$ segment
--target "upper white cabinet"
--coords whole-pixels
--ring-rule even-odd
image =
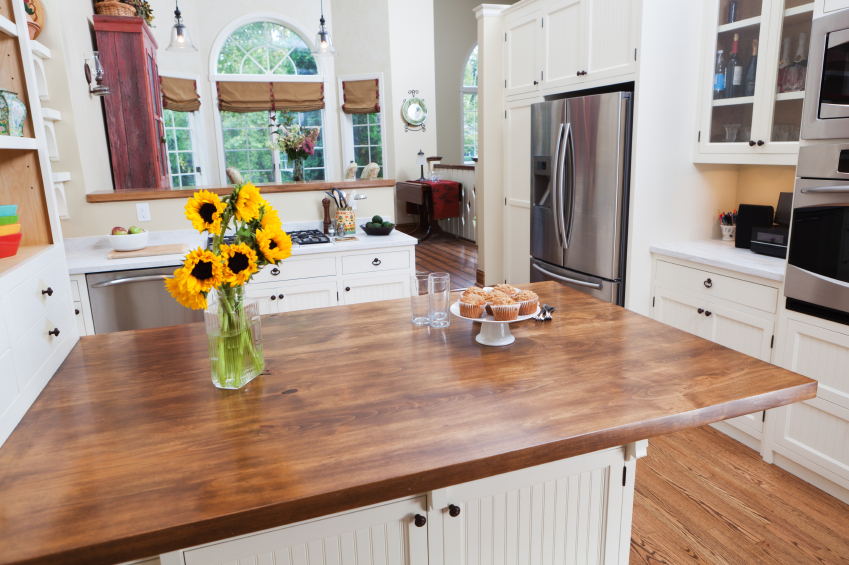
[[[505,93],[508,98],[543,92],[548,94],[607,83],[622,82],[629,79],[609,80],[633,74],[636,69],[639,5],[638,0],[537,0],[518,4],[505,11]]]
[[[744,164],[796,164],[807,64],[808,47],[814,6],[814,0],[708,0],[706,4],[701,83],[699,98],[701,102],[695,142],[694,162]],[[728,69],[736,43],[736,64]]]

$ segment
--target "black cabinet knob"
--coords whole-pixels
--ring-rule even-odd
[[[80,314],[80,310],[79,309],[75,309],[75,315],[79,315]]]
[[[713,283],[712,284],[712,280],[709,278],[708,277],[703,283],[706,288],[711,288]]]
[[[763,146],[765,142],[761,140],[758,140],[757,143],[758,146]]]
[[[581,71],[578,71],[576,74],[576,76],[581,76],[582,72],[581,74]]]
[[[273,295],[269,298],[273,301],[276,300],[277,297],[274,295]]]
[[[351,288],[350,287],[346,287],[345,290],[347,292],[351,290]]]
[[[279,294],[278,297],[280,300],[284,299],[284,295],[283,294]]]
[[[705,313],[705,317],[706,315],[707,317],[711,316],[712,312],[708,311],[706,311]]]
[[[54,292],[52,289],[53,288],[48,287],[46,290],[42,290],[42,295],[47,294],[51,298]]]
[[[378,266],[380,265],[382,261],[377,258],[375,258],[372,262],[373,265]]]
[[[48,335],[53,335],[58,337],[60,333],[61,332],[57,329],[59,328],[54,328],[54,330],[48,332]]]
[[[755,146],[756,142],[753,140],[749,140],[748,144],[750,145],[748,146]]]
[[[704,313],[704,309],[700,308],[696,311],[698,311],[698,314],[702,314]]]
[[[449,505],[449,515],[452,517],[456,517],[460,515],[461,511],[460,507],[452,504],[453,505]]]
[[[274,276],[278,276],[280,274],[280,270],[276,267],[271,270],[271,274]]]
[[[422,515],[418,514],[416,514],[414,518],[414,522],[417,527],[422,527],[426,525],[427,521],[426,517]]]
[[[538,81],[534,80],[536,81],[533,81],[534,86],[535,85],[538,85],[539,84]]]

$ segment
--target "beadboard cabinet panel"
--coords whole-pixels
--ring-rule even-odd
[[[838,333],[794,320],[789,320],[784,354],[790,357],[785,363],[786,368],[818,381],[818,397],[849,410],[849,335]]]
[[[335,306],[338,304],[338,290],[336,281],[308,284],[296,284],[282,285],[278,288],[283,297],[278,296],[278,312],[290,312]]]
[[[539,57],[540,46],[539,41],[541,26],[539,15],[539,5],[533,5],[531,10],[519,12],[513,16],[506,17],[504,25],[505,33],[505,95],[510,96],[531,93],[538,91],[541,78]]]
[[[2,416],[11,405],[20,392],[17,382],[13,358],[11,350],[6,350],[5,353],[0,350],[0,416]]]
[[[543,88],[568,87],[586,80],[584,76],[577,74],[584,69],[587,54],[584,45],[586,41],[585,22],[585,3],[580,0],[561,0],[549,4],[543,8],[543,50],[546,55],[543,62]]]
[[[3,315],[3,301],[4,300],[0,299],[0,356],[4,353],[9,349],[11,345],[5,319]]]
[[[637,30],[634,22],[636,9],[634,0],[585,0],[588,4],[587,8],[589,17],[588,28],[590,32],[587,64],[585,80],[590,81],[635,72],[636,66],[636,38]]]
[[[415,514],[425,515],[426,496],[420,496],[415,498],[299,524],[184,551],[183,556],[185,565],[259,565],[263,564],[284,565],[427,565],[427,527],[417,527],[414,522]]]
[[[340,294],[341,302],[346,305],[402,298],[408,298],[410,294],[410,281],[408,274],[402,275],[388,275],[383,277],[360,279],[343,279]]]
[[[655,291],[654,319],[697,336],[707,338],[708,327],[706,318],[697,311],[700,309],[704,310],[707,304],[703,299],[695,298],[671,291],[658,286]]]

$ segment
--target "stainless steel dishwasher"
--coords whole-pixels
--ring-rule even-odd
[[[145,269],[90,274],[86,276],[95,330],[95,334],[169,326],[203,321],[203,310],[191,310],[182,306],[170,295],[165,286],[165,280],[173,277],[173,272],[178,267],[165,267],[161,268]]]

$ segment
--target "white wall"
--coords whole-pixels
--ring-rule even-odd
[[[697,98],[703,6],[702,2],[682,2],[678,0],[653,0],[643,2],[643,31],[641,41],[636,99],[634,169],[631,188],[631,211],[628,259],[626,308],[649,316],[651,305],[650,287],[651,269],[650,244],[718,238],[721,234],[716,219],[717,209],[732,209],[735,204],[737,185],[737,166],[697,165],[692,163],[692,142],[697,116]]]

